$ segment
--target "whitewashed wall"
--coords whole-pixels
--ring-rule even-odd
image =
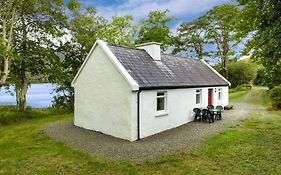
[[[228,105],[228,87],[215,87],[214,89],[213,100],[214,106],[215,106],[219,105],[224,106]],[[218,89],[221,88],[222,88],[222,100],[218,100]]]
[[[98,45],[88,60],[81,72],[74,85],[75,93],[75,99],[74,124],[77,126],[97,131],[120,138],[132,141],[137,139],[137,118],[136,93],[132,93],[131,88],[111,61],[105,54],[101,48]]]
[[[142,138],[173,128],[192,121],[194,120],[193,115],[193,108],[197,107],[201,107],[206,108],[208,104],[208,88],[191,88],[187,89],[176,89],[160,90],[167,92],[167,112],[165,115],[157,116],[157,112],[156,108],[157,102],[157,90],[150,90],[142,91],[140,95],[140,137]],[[213,87],[213,103],[215,106],[220,105],[224,106],[228,104],[228,87]],[[196,89],[202,89],[201,103],[196,105]],[[221,102],[217,100],[218,96],[217,88],[223,88],[223,94]]]

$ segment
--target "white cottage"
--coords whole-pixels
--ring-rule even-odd
[[[203,60],[189,59],[161,54],[159,44],[154,42],[141,45],[135,48],[112,45],[99,40],[94,45],[91,50],[72,83],[75,91],[75,101],[74,124],[83,128],[96,131],[119,138],[134,141],[184,124],[194,120],[193,113],[193,108],[198,107],[205,107],[209,104],[223,106],[228,105],[228,92],[229,82]]]

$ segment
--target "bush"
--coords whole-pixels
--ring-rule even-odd
[[[228,66],[229,76],[229,81],[231,82],[231,86],[234,88],[235,88],[240,85],[248,84],[252,84],[252,82],[255,78],[257,73],[257,65],[254,63],[244,60],[246,61],[242,61],[230,62]]]
[[[281,84],[277,86],[276,86],[268,92],[270,92],[270,97],[272,100],[273,107],[278,108],[276,109],[281,109]]]
[[[257,71],[257,75],[254,81],[255,86],[256,85],[263,86],[267,85],[266,74],[266,69],[264,67],[260,67]]]

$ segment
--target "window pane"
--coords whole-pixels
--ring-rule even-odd
[[[196,104],[200,104],[201,102],[201,90],[199,89],[200,90],[196,90]]]
[[[196,94],[196,104],[199,104],[200,102],[200,97],[201,95],[200,94]]]
[[[157,111],[165,110],[164,109],[165,104],[164,104],[165,102],[164,98],[157,98]]]
[[[221,100],[222,98],[222,89],[220,88],[218,92],[218,99]]]

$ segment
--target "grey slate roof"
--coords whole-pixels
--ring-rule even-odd
[[[132,77],[139,85],[140,89],[157,89],[172,88],[195,87],[220,86],[228,86],[228,83],[211,70],[209,67],[199,60],[194,59],[190,59],[161,54],[161,61],[157,61],[153,60],[149,54],[145,50],[141,49],[132,48],[108,44],[108,46],[113,53],[128,72]]]

